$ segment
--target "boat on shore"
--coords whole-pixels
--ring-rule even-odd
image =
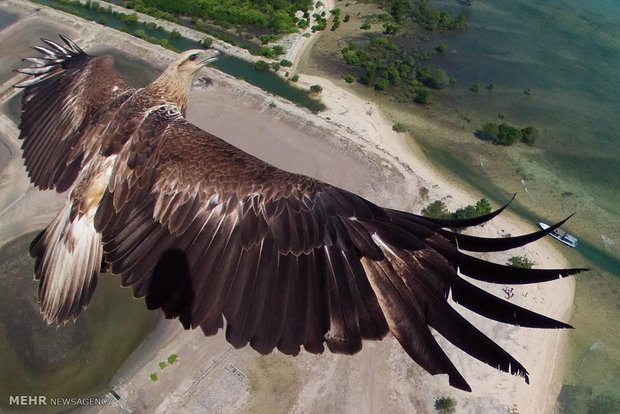
[[[548,234],[563,243],[573,248],[577,247],[578,239],[570,234],[561,229],[557,228]],[[539,222],[538,224],[541,229],[546,230],[551,226],[543,222]]]

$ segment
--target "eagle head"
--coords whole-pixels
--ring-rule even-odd
[[[183,52],[179,54],[177,60],[172,63],[164,72],[161,76],[145,89],[144,94],[152,98],[151,100],[158,102],[164,101],[176,104],[184,115],[188,97],[192,82],[197,72],[203,67],[217,59],[221,53],[214,49],[199,50],[195,49]]]
[[[178,73],[182,77],[189,77],[191,82],[193,77],[201,68],[214,61],[219,57],[219,52],[214,49],[209,49],[203,50],[193,49],[180,53],[178,59],[171,67],[175,67]]]

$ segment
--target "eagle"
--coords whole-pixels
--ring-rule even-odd
[[[354,354],[361,350],[364,340],[381,340],[390,332],[413,360],[431,374],[447,374],[452,387],[471,392],[471,388],[432,335],[431,327],[462,351],[495,368],[528,379],[528,372],[516,359],[472,325],[450,305],[451,300],[483,316],[503,323],[538,328],[571,328],[566,324],[505,301],[468,282],[462,275],[491,283],[512,284],[537,283],[571,275],[586,269],[522,269],[485,261],[467,252],[495,252],[522,246],[543,237],[563,223],[531,234],[507,238],[480,238],[451,230],[479,225],[497,216],[506,206],[479,218],[459,220],[436,219],[382,207],[355,194],[311,177],[284,171],[246,153],[185,120],[190,84],[199,70],[219,56],[215,49],[184,51],[158,78],[144,88],[132,88],[116,73],[112,56],[90,56],[71,40],[61,35],[62,42],[41,39],[46,45],[33,47],[40,55],[25,59],[31,64],[17,70],[29,76],[15,86],[23,89],[20,130],[25,168],[32,183],[41,190],[50,189],[69,195],[65,206],[31,244],[41,314],[48,323],[61,324],[76,318],[93,297],[102,263],[152,309],[161,308],[166,318],[178,318],[185,329],[199,328],[209,337],[224,328],[227,341],[237,349],[249,345],[263,355],[275,350],[297,356],[301,348],[312,353],[323,353],[325,346],[333,353]]]

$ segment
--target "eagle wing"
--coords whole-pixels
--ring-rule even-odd
[[[364,339],[381,339],[390,331],[416,362],[432,374],[447,373],[453,386],[466,390],[471,389],[440,347],[429,330],[429,325],[465,352],[494,367],[528,378],[522,365],[473,326],[448,304],[448,297],[485,316],[502,322],[531,327],[564,328],[568,325],[508,303],[472,285],[458,275],[457,268],[469,276],[495,283],[534,283],[572,274],[582,269],[531,270],[518,269],[484,261],[464,253],[456,246],[461,244],[471,251],[503,250],[526,244],[548,233],[543,231],[511,239],[490,239],[456,235],[443,227],[473,225],[491,219],[497,212],[478,219],[447,222],[427,219],[413,214],[382,208],[352,193],[306,176],[284,172],[230,145],[184,120],[176,107],[164,104],[151,110],[121,143],[108,142],[109,156],[116,156],[112,176],[95,215],[95,227],[102,236],[105,259],[126,286],[132,286],[135,297],[144,297],[149,309],[161,308],[168,318],[178,317],[185,328],[200,328],[209,336],[226,326],[226,339],[237,348],[249,344],[263,354],[276,348],[285,354],[297,354],[302,346],[312,353],[321,353],[326,345],[333,352],[352,354],[360,350]]]
[[[25,59],[32,64],[17,71],[33,76],[15,85],[25,90],[22,99],[22,116],[20,125],[23,155],[28,174],[35,186],[41,189],[55,189],[59,192],[65,191],[73,185],[84,164],[99,147],[97,127],[106,124],[100,121],[100,117],[110,117],[132,90],[118,75],[111,56],[90,56],[69,39],[61,35],[65,45],[42,39],[50,48],[34,47],[43,56]]]

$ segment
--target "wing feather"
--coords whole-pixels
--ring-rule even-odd
[[[276,349],[295,356],[302,347],[312,353],[322,353],[326,344],[332,352],[351,354],[360,350],[364,339],[381,339],[390,331],[413,359],[432,374],[446,373],[452,385],[469,391],[469,386],[429,332],[431,325],[461,349],[486,363],[525,377],[528,372],[507,353],[477,331],[446,302],[450,291],[457,302],[483,315],[503,322],[536,327],[565,327],[569,326],[497,299],[460,278],[456,268],[475,278],[505,283],[533,283],[575,273],[582,269],[539,270],[515,270],[466,255],[457,248],[460,242],[473,249],[494,250],[494,240],[457,236],[442,226],[476,224],[495,217],[497,211],[480,219],[452,222],[438,221],[377,206],[354,194],[308,177],[280,171],[188,123],[175,109],[165,106],[146,110],[137,122],[125,127],[111,125],[109,133],[115,136],[106,146],[117,156],[107,193],[102,199],[94,223],[102,235],[105,256],[114,271],[122,275],[123,284],[133,286],[135,296],[145,296],[149,308],[161,307],[167,317],[178,317],[185,327],[200,327],[208,336],[225,327],[227,340],[235,347],[251,346],[263,354]],[[501,247],[516,246],[539,237],[539,233],[502,243]],[[473,337],[481,346],[468,341]]]
[[[88,55],[68,39],[61,37],[67,46],[43,39],[50,48],[34,47],[45,57],[28,59],[32,66],[17,71],[33,76],[15,85],[25,90],[22,99],[22,116],[20,124],[20,134],[27,173],[36,187],[43,189],[55,188],[59,192],[63,192],[70,188],[83,166],[83,162],[99,143],[90,141],[97,138],[88,132],[93,128],[89,122],[93,115],[109,101],[130,89],[115,71],[112,58],[108,56],[93,57]]]

